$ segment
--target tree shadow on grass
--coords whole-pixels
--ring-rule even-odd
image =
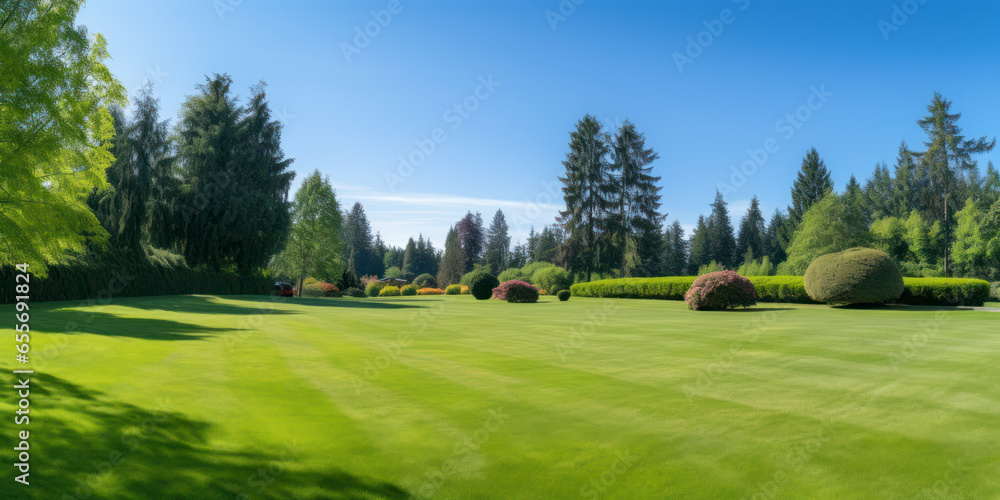
[[[33,317],[33,329],[58,333],[79,334],[87,334],[153,340],[201,340],[215,335],[236,331],[232,329],[212,327],[163,319],[122,317],[117,315],[89,310],[57,309]]]
[[[215,424],[188,418],[166,400],[156,400],[156,408],[143,408],[47,374],[34,374],[31,381],[32,403],[46,410],[31,414],[30,440],[31,486],[15,484],[4,487],[4,498],[48,499],[53,498],[100,498],[104,499],[171,498],[339,499],[356,498],[402,499],[411,497],[405,490],[391,483],[352,475],[340,469],[309,470],[301,461],[302,450],[291,444],[269,450],[251,449],[225,451],[211,448],[207,442]],[[1,419],[0,435],[11,436],[25,427],[14,428],[13,419]],[[10,448],[3,455],[13,459]]]
[[[349,308],[384,309],[420,308],[424,306],[410,302],[406,299],[382,298],[375,299],[371,298],[353,298],[343,297],[337,298],[289,297],[283,299],[281,303],[296,305],[300,305],[324,307]],[[225,296],[226,299],[235,300],[260,300],[259,296],[255,297],[251,296]]]
[[[181,296],[147,297],[136,299],[124,300],[116,305],[145,310],[160,310],[188,314],[237,315],[276,314],[291,314],[295,312],[275,308],[274,304],[280,303],[281,298],[266,296],[250,296],[252,301],[259,305],[247,306],[219,302],[215,296],[203,295],[187,295]],[[218,298],[232,299],[238,296],[221,296]]]

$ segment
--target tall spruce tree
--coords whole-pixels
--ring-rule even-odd
[[[711,261],[709,237],[710,239],[709,229],[705,217],[700,215],[688,245],[690,250],[688,261],[688,274],[696,274],[699,268]]]
[[[349,270],[357,277],[368,275],[379,275],[378,268],[374,263],[374,253],[372,234],[370,223],[360,202],[356,202],[344,218],[343,232],[344,250],[344,260],[347,264]]]
[[[935,92],[931,104],[927,107],[929,114],[917,122],[929,138],[925,141],[926,151],[915,154],[928,175],[929,181],[923,198],[935,220],[941,222],[945,241],[943,254],[944,270],[948,272],[948,250],[950,246],[954,212],[961,208],[962,200],[953,199],[954,192],[964,175],[976,165],[971,155],[987,153],[995,147],[995,139],[990,140],[985,136],[972,139],[966,139],[957,123],[961,113],[949,113],[952,103],[944,98],[939,92]]]
[[[663,237],[663,253],[660,261],[661,265],[660,270],[660,274],[664,276],[680,276],[686,274],[687,270],[687,241],[685,238],[685,232],[679,221],[680,220],[676,220],[666,228]]]
[[[770,261],[776,265],[787,260],[787,249],[791,243],[794,229],[793,224],[789,217],[780,210],[776,209],[768,224],[766,233],[764,250]]]
[[[920,183],[917,177],[917,169],[912,152],[911,152],[904,141],[899,147],[899,151],[895,166],[891,210],[891,215],[898,218],[905,218],[913,210],[923,210],[918,201],[917,193],[921,190]]]
[[[608,266],[608,262],[599,262],[600,250],[604,244],[606,220],[605,216],[612,205],[610,195],[612,185],[608,173],[608,158],[609,151],[600,122],[593,115],[587,115],[577,123],[576,128],[570,135],[569,152],[563,162],[565,173],[560,179],[564,184],[562,188],[566,209],[560,212],[558,220],[566,232],[566,240],[560,259],[571,272],[589,281],[594,272]]]
[[[653,149],[646,147],[644,134],[638,132],[631,121],[626,120],[619,128],[612,142],[610,174],[617,177],[613,181],[613,190],[610,194],[611,214],[608,218],[608,230],[613,236],[605,240],[613,249],[602,253],[608,257],[617,256],[619,276],[652,275],[658,271],[662,240],[662,217],[659,212],[661,205],[661,187],[657,185],[661,178],[652,174],[652,163],[660,157]]]
[[[482,256],[486,245],[486,235],[484,230],[482,217],[480,213],[472,214],[470,210],[455,226],[459,240],[462,247],[465,258],[465,272],[471,271],[475,265],[481,263]]]
[[[709,230],[709,245],[710,259],[724,266],[731,268],[736,267],[736,241],[732,224],[728,211],[728,205],[721,193],[717,191],[716,198],[712,205],[712,212],[707,223]]]
[[[289,189],[295,173],[289,169],[294,160],[285,157],[280,144],[282,127],[280,122],[272,118],[266,94],[266,83],[262,82],[251,88],[251,97],[240,124],[240,132],[237,159],[233,174],[233,204],[240,215],[233,223],[233,229],[241,232],[242,238],[229,249],[239,269],[252,269],[263,267],[274,253],[282,247],[291,222],[290,207],[288,200]]]
[[[183,185],[182,202],[179,208],[179,242],[186,260],[191,266],[204,265],[215,270],[230,265],[241,270],[261,267],[282,244],[290,222],[288,192],[294,173],[286,171],[293,160],[284,158],[280,145],[280,124],[271,118],[262,84],[254,87],[248,109],[241,107],[231,92],[232,79],[228,76],[216,74],[197,87],[200,93],[188,97],[182,106],[177,132],[177,157]]]
[[[792,205],[789,209],[789,217],[796,225],[800,223],[805,212],[814,204],[823,198],[833,190],[834,186],[830,174],[815,148],[812,148],[803,159],[799,173],[793,185],[791,194],[792,200]]]
[[[446,238],[444,251],[437,276],[437,282],[440,287],[444,287],[448,285],[458,283],[465,272],[466,260],[465,254],[460,243],[457,230],[451,226]]]
[[[738,235],[736,248],[735,252],[737,263],[749,262],[764,257],[765,253],[764,242],[766,238],[766,232],[765,221],[759,206],[759,201],[756,195],[751,201],[747,214],[742,218]]]
[[[864,188],[864,204],[870,215],[871,220],[876,220],[893,215],[893,198],[894,192],[893,179],[885,163],[881,163],[876,166],[871,178],[866,181]]]
[[[493,274],[498,275],[510,266],[511,258],[509,227],[502,211],[498,209],[493,218],[490,226],[487,232],[487,242],[484,260],[486,265],[489,265]]]

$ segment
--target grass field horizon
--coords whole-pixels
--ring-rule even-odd
[[[998,313],[941,308],[848,310],[809,305],[766,304],[744,311],[691,313],[682,302],[574,298],[564,304],[546,296],[540,303],[522,305],[452,296],[363,299],[273,299],[260,296],[174,296],[114,300],[113,304],[81,307],[76,303],[33,304],[32,458],[39,464],[30,492],[38,499],[69,491],[70,498],[131,498],[156,490],[159,498],[563,498],[724,498],[994,497],[1000,494],[1000,377],[996,369]],[[6,418],[0,428],[14,432]]]

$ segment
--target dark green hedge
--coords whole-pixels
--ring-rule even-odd
[[[696,277],[662,277],[658,278],[636,278],[614,279],[575,284],[571,287],[572,295],[580,297],[623,298],[637,298],[671,300],[681,300]],[[982,305],[989,292],[989,283],[979,280],[944,278],[904,278],[904,292],[900,303],[915,305]],[[763,277],[748,277],[758,294],[758,302],[815,303],[806,293],[802,276],[767,276]]]
[[[232,273],[190,269],[181,259],[143,256],[111,251],[107,252],[92,252],[78,258],[70,263],[51,266],[45,279],[32,275],[30,283],[30,302],[78,300],[107,300],[120,297],[197,294],[216,295],[271,294],[274,288],[274,280],[262,272],[243,275]],[[0,303],[10,303],[14,301],[14,267],[0,267]]]
[[[947,278],[904,278],[904,291],[900,301],[905,304],[916,305],[978,306],[982,306],[989,299],[990,287],[989,283],[983,280],[975,279]]]

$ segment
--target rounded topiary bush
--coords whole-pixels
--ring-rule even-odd
[[[401,294],[400,289],[395,286],[386,286],[380,290],[378,294],[379,297],[383,297],[400,296]]]
[[[418,289],[417,285],[411,284],[403,286],[400,290],[401,296],[413,296],[417,295]]]
[[[571,294],[570,290],[562,290],[557,293],[557,298],[561,301],[568,301],[571,295]]]
[[[457,295],[461,294],[462,286],[458,284],[454,284],[446,287],[445,292],[446,295]]]
[[[498,287],[500,283],[496,277],[489,273],[482,273],[475,278],[470,287],[472,295],[478,300],[486,300],[492,297],[494,287]]]
[[[432,275],[428,273],[425,273],[418,276],[413,280],[412,284],[418,286],[418,289],[423,288],[437,288],[437,282],[436,278]]]
[[[354,287],[350,287],[344,291],[344,295],[350,297],[355,297],[359,298],[367,296],[364,291],[358,288]]]
[[[526,282],[518,280],[511,280],[501,284],[493,290],[493,299],[506,301],[512,303],[534,303],[538,301],[539,295],[538,289],[532,285]]]
[[[690,309],[695,310],[721,310],[742,307],[751,307],[757,303],[757,295],[754,287],[750,280],[732,271],[725,270],[707,273],[698,277],[687,291],[684,298]]]
[[[895,301],[900,298],[904,290],[903,277],[897,265],[888,254],[882,251],[868,248],[852,248],[845,251],[824,255],[814,260],[807,269],[804,278],[804,286],[808,294],[813,300],[833,305],[868,304],[878,304]]]

